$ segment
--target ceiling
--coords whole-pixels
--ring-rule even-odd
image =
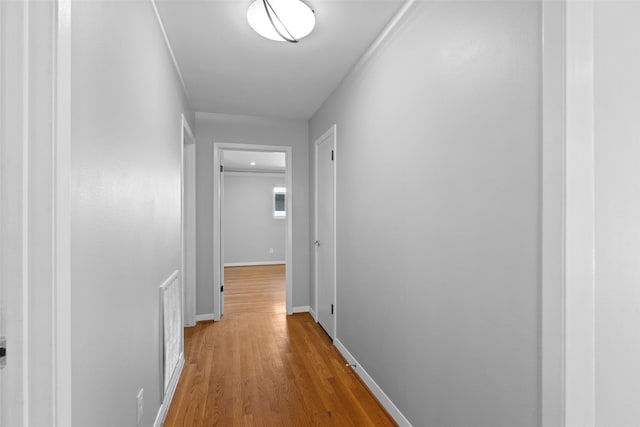
[[[264,39],[251,29],[246,19],[246,10],[253,0],[156,0],[158,10],[182,74],[193,111],[297,119],[309,119],[336,87],[396,13],[405,0],[308,0],[304,1],[316,12],[316,27],[312,33],[295,44]]]
[[[280,172],[284,174],[286,167],[285,160],[286,156],[284,152],[270,152],[250,151],[228,150],[224,150],[223,155],[223,162],[225,170],[236,171]],[[251,163],[255,163],[253,166]]]

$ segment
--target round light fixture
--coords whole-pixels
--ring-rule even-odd
[[[309,6],[299,0],[255,0],[249,7],[247,11],[247,19],[250,25],[257,33],[266,38],[277,41],[285,41],[293,43],[297,43],[300,39],[308,35],[313,29],[315,25],[315,18],[314,13]]]

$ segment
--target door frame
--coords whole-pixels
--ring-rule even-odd
[[[338,158],[337,135],[337,125],[335,124],[314,141],[314,240],[317,240],[318,232],[318,217],[317,213],[318,209],[318,149],[320,142],[324,140],[331,135],[333,135],[333,148],[334,152],[333,169],[333,268],[334,299],[333,334],[331,338],[335,341],[337,338],[337,319],[338,315],[337,292],[337,215],[337,164]],[[314,318],[318,323],[318,257],[316,248],[314,247]]]
[[[196,256],[195,228],[196,212],[195,198],[196,194],[195,183],[196,176],[195,171],[195,146],[196,140],[189,124],[183,113],[181,119],[181,274],[183,290],[183,326],[194,326],[196,322],[196,273],[195,268]]]
[[[6,366],[0,372],[0,424],[27,426],[29,422],[29,365],[27,361],[29,340],[29,256],[29,135],[30,127],[28,111],[31,87],[27,78],[29,69],[28,57],[24,53],[30,53],[29,32],[29,6],[28,2],[11,4],[0,2],[0,54],[4,60],[0,64],[0,246],[0,333],[6,340]]]
[[[20,10],[18,19],[11,19],[11,37],[1,38],[10,42],[0,48],[9,58],[13,58],[12,48],[22,49],[21,60],[6,61],[0,65],[0,74],[14,92],[1,102],[10,101],[8,122],[12,129],[4,128],[1,142],[5,154],[9,154],[14,168],[2,170],[14,187],[0,195],[2,202],[2,221],[16,219],[15,232],[10,239],[1,239],[2,256],[13,255],[12,275],[3,278],[3,286],[12,288],[9,302],[15,310],[10,319],[19,321],[19,331],[13,334],[21,340],[20,347],[8,347],[8,364],[23,361],[19,389],[12,404],[20,413],[16,426],[40,425],[71,426],[71,297],[70,210],[71,96],[71,39],[70,34],[71,0],[57,0],[47,3],[19,2],[12,5]],[[0,14],[4,20],[12,14],[3,2],[0,6]],[[7,208],[12,209],[12,219],[4,217]]]
[[[72,388],[71,379],[72,375],[71,300],[71,120],[71,0],[57,0],[56,29],[56,40],[54,56],[54,83],[55,121],[54,132],[55,144],[53,156],[54,172],[54,220],[52,224],[54,236],[53,312],[54,321],[53,336],[53,418],[52,426],[72,426]]]
[[[292,184],[293,166],[292,146],[259,145],[240,143],[214,142],[213,175],[213,208],[214,276],[214,320],[220,320],[223,310],[223,296],[219,290],[224,279],[224,266],[222,257],[223,253],[224,241],[222,222],[222,201],[223,189],[219,177],[221,162],[222,152],[226,150],[241,151],[279,152],[285,153],[285,181],[287,189],[286,202],[287,206],[285,250],[286,288],[286,311],[288,315],[293,314],[293,230],[294,212],[293,207],[294,189]]]

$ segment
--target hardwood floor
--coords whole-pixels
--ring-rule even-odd
[[[285,265],[269,265],[265,266],[235,267],[225,267],[225,317],[248,313],[270,313],[285,314],[286,310],[285,303]]]
[[[234,267],[225,269],[225,314],[220,322],[200,322],[194,328],[185,328],[185,347],[186,363],[165,423],[165,427],[182,426],[391,426],[396,425],[331,344],[330,339],[307,312],[286,317],[285,304],[284,266],[265,266],[261,267]]]

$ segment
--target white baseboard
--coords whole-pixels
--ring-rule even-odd
[[[165,396],[162,404],[160,407],[153,425],[155,427],[162,427],[166,418],[169,409],[177,386],[179,380],[185,363],[184,352],[180,357],[178,364],[170,382],[169,387]]]
[[[215,315],[212,313],[208,313],[210,314],[206,314],[196,315],[196,322],[213,320],[215,319]]]
[[[313,308],[310,307],[309,311],[314,320],[317,322],[317,318],[316,313],[313,309]]]
[[[333,343],[334,345],[347,361],[350,364],[355,364],[354,371],[364,382],[371,391],[400,427],[413,427],[407,419],[400,411],[391,400],[357,361],[340,341],[336,338]]]
[[[310,307],[308,306],[296,306],[298,307],[293,307],[292,310],[293,313],[299,313],[310,312]]]
[[[277,261],[270,261],[248,262],[225,263],[224,262],[224,266],[227,267],[250,266],[274,265],[286,264],[286,262],[285,261],[281,261],[275,260]]]

